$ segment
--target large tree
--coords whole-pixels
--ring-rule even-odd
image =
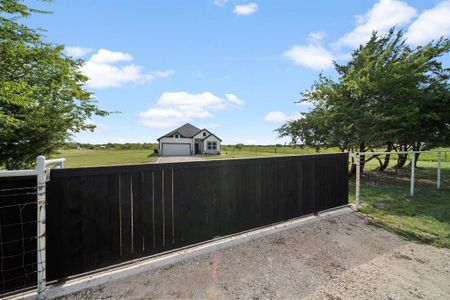
[[[369,41],[353,52],[352,57],[345,65],[334,63],[338,76],[337,81],[320,76],[311,89],[303,93],[300,101],[307,101],[313,103],[314,107],[310,112],[304,113],[301,119],[288,122],[278,129],[279,136],[290,136],[293,142],[300,141],[306,145],[318,148],[325,147],[338,147],[343,151],[368,151],[384,147],[388,151],[421,150],[438,146],[444,146],[450,144],[450,100],[449,69],[442,66],[439,58],[450,50],[450,41],[444,38],[416,48],[409,47],[404,37],[404,32],[391,29],[388,34],[380,36],[374,33]],[[380,160],[380,170],[387,166],[389,155],[384,162]],[[399,156],[399,166],[403,165],[407,156]]]
[[[64,47],[44,41],[41,31],[27,27],[19,21],[35,13],[46,13],[28,7],[19,0],[0,0],[0,165],[9,169],[27,167],[33,163],[37,155],[49,155],[74,133],[83,130],[93,130],[94,126],[84,121],[95,115],[103,116],[108,113],[98,108],[92,94],[84,88],[87,77],[80,73],[81,60],[75,60],[63,54]]]

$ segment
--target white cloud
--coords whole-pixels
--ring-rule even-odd
[[[244,105],[244,102],[237,97],[236,95],[232,94],[225,94],[226,99],[232,103],[237,105],[240,106]]]
[[[221,7],[224,7],[227,2],[229,2],[229,0],[213,0],[214,5]]]
[[[272,111],[274,112],[269,112],[264,118],[265,121],[270,122],[279,123],[283,123],[290,120],[294,120],[302,117],[303,116],[298,113],[291,116],[279,111]]]
[[[247,16],[252,14],[256,12],[258,9],[258,5],[255,3],[251,2],[251,3],[240,5],[236,5],[234,8],[233,13],[235,13],[237,15],[243,15]]]
[[[319,45],[310,44],[308,45],[298,45],[294,46],[283,54],[283,57],[292,61],[297,65],[303,66],[312,69],[316,70],[320,70],[328,68],[332,66],[333,60],[333,55],[326,49]]]
[[[82,57],[87,54],[93,51],[92,49],[88,48],[84,48],[77,46],[69,46],[65,47],[64,51],[67,55],[72,57],[74,58],[78,58]]]
[[[156,79],[166,77],[171,75],[175,72],[173,70],[161,71],[156,71],[148,73],[145,73],[142,66],[131,64],[120,65],[119,62],[129,62],[133,60],[133,58],[130,54],[122,52],[116,52],[104,49],[101,49],[87,60],[81,68],[81,70],[89,79],[87,83],[87,86],[98,89],[105,88],[116,88],[128,83],[140,84],[150,82]]]
[[[400,26],[408,23],[415,17],[417,12],[415,8],[410,6],[405,2],[397,0],[380,0],[363,16],[360,15],[356,16],[357,27],[352,31],[346,34],[337,41],[336,46],[343,46],[341,45],[349,46],[354,48],[368,41],[373,31],[376,31],[381,34],[385,33],[394,26]]]
[[[182,91],[180,92],[166,92],[162,94],[153,108],[139,114],[139,118],[141,123],[147,126],[157,128],[171,127],[196,119],[200,119],[213,118],[213,112],[233,109],[243,105],[245,103],[233,94],[226,94],[224,99],[215,95],[210,92],[206,92],[198,94],[191,94]]]
[[[440,3],[432,9],[426,10],[420,14],[418,18],[412,23],[406,35],[409,43],[416,45],[422,45],[427,43],[434,39],[435,40],[441,37],[450,35],[450,0],[448,0]]]
[[[311,43],[320,43],[325,36],[325,32],[311,32],[308,36],[309,39]]]
[[[128,53],[111,51],[106,49],[99,49],[97,53],[91,56],[90,61],[95,63],[104,64],[111,64],[116,63],[122,61],[132,61],[133,57],[129,54]]]

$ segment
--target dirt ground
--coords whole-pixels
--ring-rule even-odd
[[[158,298],[171,299],[175,298],[258,299],[289,298],[328,299],[450,299],[450,250],[408,242],[393,234],[368,224],[366,219],[353,212],[344,215],[329,217],[322,221],[304,225],[207,255],[202,256],[102,285],[67,296],[63,299],[149,299]]]

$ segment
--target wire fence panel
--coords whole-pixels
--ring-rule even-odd
[[[29,177],[0,178],[0,294],[14,290],[28,287],[36,285],[36,280],[37,264],[36,259],[37,255],[36,238],[36,202],[36,176]]]
[[[430,243],[439,246],[450,246],[450,240],[448,234],[450,227],[450,153],[433,151],[411,153],[396,153],[382,154],[360,153],[359,198],[357,193],[358,187],[358,180],[353,176],[350,180],[350,199],[357,204],[359,200],[361,211],[371,216],[373,222],[409,238]],[[359,154],[353,154],[355,158]]]

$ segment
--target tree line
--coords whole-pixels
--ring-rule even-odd
[[[387,152],[396,151],[424,150],[450,145],[450,69],[443,66],[440,57],[449,52],[450,46],[449,38],[442,38],[426,45],[413,48],[409,46],[404,36],[404,31],[393,28],[383,36],[374,32],[368,42],[354,51],[346,64],[333,63],[338,76],[336,80],[320,75],[311,88],[305,91],[298,102],[312,103],[313,107],[310,111],[302,113],[299,119],[286,122],[277,131],[280,137],[290,137],[292,143],[302,142],[306,146],[317,148],[337,147],[342,151],[350,151],[365,152],[383,149]],[[387,169],[391,157],[387,154],[382,161],[378,155],[363,159],[361,168],[364,169],[364,163],[375,158],[379,163],[379,170]],[[396,164],[400,168],[404,166],[407,160],[407,154],[399,154]]]

